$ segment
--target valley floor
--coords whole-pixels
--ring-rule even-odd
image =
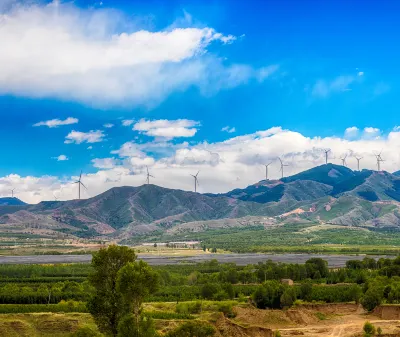
[[[216,336],[225,337],[237,336],[242,337],[272,337],[278,329],[283,337],[296,336],[319,337],[347,337],[362,336],[362,329],[365,322],[369,320],[376,328],[381,327],[384,336],[400,336],[400,319],[398,315],[399,307],[395,306],[385,307],[389,310],[389,314],[377,309],[374,314],[366,314],[360,306],[353,304],[323,304],[321,305],[308,305],[300,306],[287,310],[260,310],[244,305],[234,306],[235,318],[226,318],[220,313],[208,311],[196,316],[196,319],[210,321],[217,329]],[[8,337],[27,336],[31,337],[42,336],[50,336],[59,337],[68,336],[82,326],[86,326],[96,329],[90,314],[78,313],[31,313],[29,314],[0,314],[0,334]],[[183,320],[171,320],[155,319],[156,325],[161,334],[178,325]],[[153,303],[148,303],[145,308],[156,310],[162,308],[173,309],[175,303],[158,303],[153,307]]]

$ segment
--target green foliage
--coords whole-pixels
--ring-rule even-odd
[[[326,320],[326,316],[325,314],[320,312],[316,312],[315,315],[319,320]]]
[[[280,298],[280,302],[281,308],[285,308],[290,307],[292,306],[296,299],[296,291],[292,288],[287,288],[283,293]]]
[[[382,331],[381,327],[378,327],[377,330],[377,335],[380,336],[382,335]]]
[[[255,292],[252,297],[254,302],[258,308],[262,309],[271,308],[280,308],[281,304],[280,300],[283,293],[285,289],[283,285],[276,281],[266,281],[263,285],[259,286]]]
[[[370,337],[375,335],[376,330],[374,326],[370,322],[366,322],[364,325],[363,329],[364,333],[364,337]]]
[[[213,336],[215,332],[215,328],[212,326],[206,323],[197,321],[191,321],[185,323],[172,331],[171,331],[164,336],[169,337],[208,337]]]
[[[198,302],[186,302],[180,303],[176,305],[176,312],[180,314],[197,314],[201,312],[201,306],[202,306],[201,302],[197,301]]]
[[[70,337],[99,337],[103,336],[103,335],[96,331],[95,331],[89,327],[82,327],[70,335]]]
[[[282,336],[279,330],[276,330],[274,334],[274,337],[281,337]]]
[[[89,281],[95,289],[94,295],[89,300],[87,306],[89,311],[92,315],[100,331],[107,335],[116,336],[119,320],[128,313],[128,309],[121,295],[117,290],[117,273],[127,264],[135,261],[136,257],[134,250],[121,246],[112,245],[107,248],[100,249],[98,252],[93,253],[92,264],[93,271],[89,276]]]
[[[381,304],[382,300],[382,296],[379,290],[375,288],[371,288],[366,291],[366,292],[361,300],[361,303],[366,310],[371,311],[377,306]]]
[[[15,313],[30,313],[51,312],[55,313],[60,312],[80,312],[84,313],[88,311],[84,303],[75,302],[73,301],[68,302],[63,302],[59,304],[0,304],[0,314]]]
[[[132,314],[128,314],[123,317],[120,321],[118,325],[118,337],[154,337],[158,336],[151,318],[144,316],[139,316],[139,320]]]

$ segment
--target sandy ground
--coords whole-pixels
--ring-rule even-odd
[[[279,330],[283,337],[294,336],[321,337],[347,337],[362,336],[363,325],[368,321],[372,323],[376,328],[381,327],[384,336],[389,333],[393,336],[400,336],[400,318],[398,312],[394,307],[390,308],[392,316],[395,314],[397,319],[383,319],[377,314],[367,314],[360,306],[353,304],[327,304],[325,305],[316,305],[302,306],[287,310],[260,310],[252,308],[234,308],[237,315],[233,320],[236,323],[245,326],[256,326],[268,328],[274,331]]]

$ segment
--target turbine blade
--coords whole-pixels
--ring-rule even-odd
[[[196,175],[196,177],[197,177],[200,171],[198,171]]]
[[[81,182],[80,183],[87,191],[87,187]]]

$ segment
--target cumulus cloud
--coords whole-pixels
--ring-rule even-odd
[[[64,120],[56,119],[55,119],[44,121],[39,122],[33,125],[35,127],[42,126],[46,126],[50,128],[54,128],[65,125],[69,125],[78,123],[79,121],[77,118],[69,117]]]
[[[369,127],[365,127],[363,131],[363,137],[368,138],[372,138],[379,137],[379,136],[381,132],[379,128]]]
[[[85,10],[74,6],[72,2],[64,4],[57,1],[46,5],[31,1],[13,6],[1,6],[0,40],[2,41],[2,50],[0,54],[0,93],[36,97],[53,97],[79,101],[93,105],[156,105],[172,92],[185,90],[193,86],[198,87],[201,92],[208,94],[222,89],[234,87],[246,83],[250,80],[263,80],[275,72],[276,66],[255,69],[247,65],[231,64],[209,52],[210,44],[217,43],[223,45],[233,42],[236,37],[222,34],[209,27],[174,27],[158,31],[151,31],[134,23],[115,10]]]
[[[100,130],[92,130],[88,132],[71,131],[68,135],[67,135],[65,140],[64,143],[69,144],[73,143],[77,144],[86,143],[94,143],[101,142],[104,140],[105,134]]]
[[[308,137],[298,132],[277,127],[233,137],[221,142],[209,143],[205,142],[194,145],[187,144],[174,148],[171,143],[160,143],[160,148],[166,148],[170,144],[173,150],[162,155],[152,155],[158,143],[140,144],[130,142],[123,144],[120,149],[113,151],[116,157],[99,159],[92,162],[98,167],[98,172],[83,174],[82,178],[92,197],[114,186],[138,186],[145,182],[146,166],[151,167],[151,173],[157,178],[154,182],[161,186],[186,190],[193,190],[193,181],[189,174],[194,174],[200,169],[199,177],[201,182],[198,191],[220,193],[239,187],[243,188],[265,178],[265,164],[273,161],[269,168],[269,174],[272,180],[280,177],[278,155],[288,165],[285,169],[285,175],[290,175],[325,163],[324,149],[330,149],[329,162],[341,164],[340,157],[347,155],[346,164],[353,169],[357,169],[357,161],[355,157],[363,157],[360,168],[376,169],[376,160],[374,153],[382,152],[383,163],[382,169],[392,172],[400,169],[400,159],[398,153],[400,146],[400,130],[394,130],[386,134],[379,132],[379,137],[364,137],[364,129],[361,136],[354,139],[349,139],[342,137]],[[0,193],[7,194],[11,185],[19,191],[17,196],[28,202],[37,202],[43,200],[52,200],[54,192],[61,200],[77,198],[77,187],[71,183],[76,177],[65,178],[49,177],[22,177],[15,174],[0,178]],[[373,126],[367,129],[367,133],[378,133]]]
[[[185,137],[193,137],[197,131],[196,127],[200,126],[200,123],[196,121],[184,119],[174,120],[148,120],[142,119],[133,126],[133,130],[143,133],[148,136],[157,137],[162,137],[170,139],[174,138]]]
[[[103,125],[105,128],[110,128],[114,127],[114,124],[110,123],[107,123]]]
[[[344,134],[345,138],[352,139],[357,137],[359,133],[359,129],[357,127],[353,126],[354,127],[349,127],[345,129],[345,133]]]
[[[52,157],[58,161],[66,161],[70,159],[65,155],[61,154],[63,155],[56,156],[58,157]]]
[[[236,132],[236,128],[234,127],[226,126],[222,128],[221,131],[229,133],[233,133]]]

